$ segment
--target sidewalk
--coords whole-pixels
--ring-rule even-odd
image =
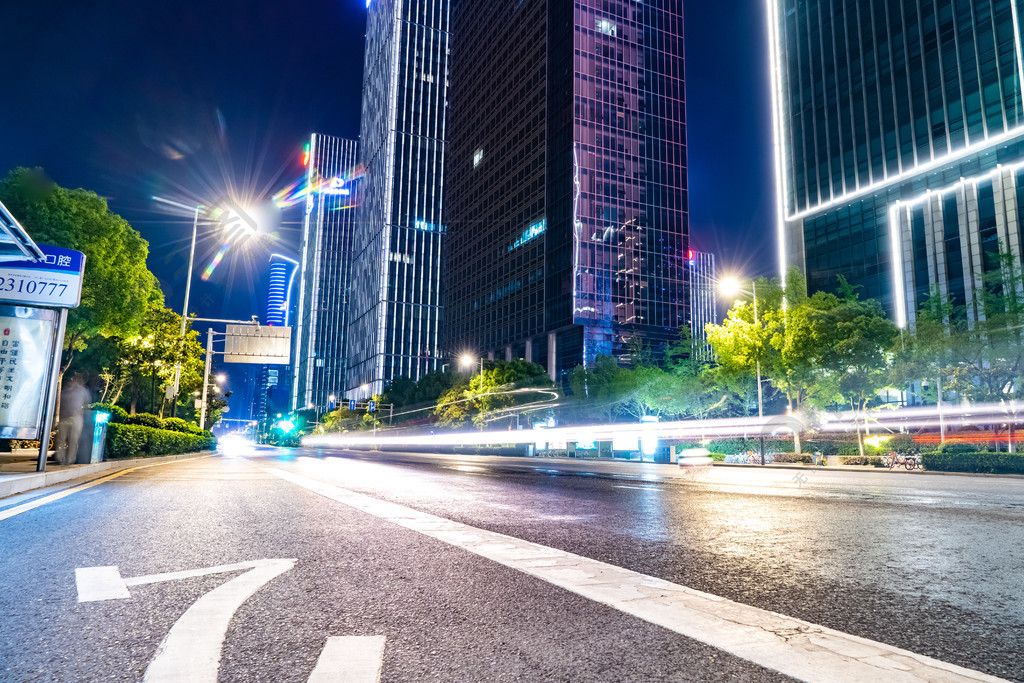
[[[711,464],[716,467],[733,468],[766,469],[780,469],[803,470],[830,472],[838,471],[888,473],[899,473],[911,475],[933,475],[1024,479],[1024,475],[1008,473],[1004,474],[982,473],[975,473],[918,469],[908,471],[903,468],[895,468],[891,470],[886,467],[878,467],[867,465],[816,466],[804,463],[770,463],[763,466],[758,464],[738,463],[715,462]]]
[[[62,483],[96,474],[119,470],[146,464],[165,462],[182,459],[214,455],[217,451],[204,451],[193,453],[132,459],[122,459],[90,464],[58,465],[47,462],[46,472],[35,472],[36,461],[4,462],[0,468],[0,499],[37,489]]]

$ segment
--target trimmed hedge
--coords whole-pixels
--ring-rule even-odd
[[[186,420],[179,418],[169,417],[163,419],[163,429],[177,432],[190,433],[189,424]]]
[[[801,452],[811,455],[817,450],[827,455],[859,455],[859,449],[856,441],[839,441],[826,439],[806,438],[801,441]],[[711,440],[706,447],[709,451],[727,454],[742,454],[752,450],[760,452],[760,440],[756,437],[743,439],[737,438]],[[765,437],[765,452],[782,453],[791,453],[794,445],[793,438]],[[866,443],[864,447],[866,454],[874,454],[879,450]]]
[[[128,415],[124,422],[125,424],[146,426],[157,429],[164,429],[164,421],[159,416],[146,413],[138,413],[134,415]]]
[[[106,449],[106,459],[116,459],[138,457],[146,457],[196,452],[212,448],[217,441],[210,432],[201,435],[158,429],[142,425],[112,423],[107,426]]]
[[[950,452],[934,451],[921,454],[925,469],[953,472],[1004,474],[1024,474],[1024,455],[1005,453],[981,452]],[[955,446],[961,446],[966,444],[951,444]],[[959,451],[961,449],[957,448],[949,450]]]

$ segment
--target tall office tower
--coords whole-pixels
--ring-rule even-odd
[[[542,364],[555,379],[602,353],[622,357],[636,336],[658,353],[688,320],[685,261],[688,244],[682,0],[656,0],[642,3],[619,0],[586,0],[574,3],[465,1],[453,4],[449,132],[450,155],[446,191],[446,337],[450,351],[523,358]]]
[[[862,295],[880,299],[900,325],[910,322],[934,286],[974,315],[972,302],[985,272],[995,267],[994,253],[1002,246],[1019,256],[1022,245],[1019,200],[1024,197],[1024,115],[1021,98],[1022,59],[1018,0],[897,0],[861,2],[826,0],[768,0],[776,132],[781,262],[806,268],[809,290],[834,289],[839,275],[862,287]]]
[[[298,263],[294,259],[278,254],[272,254],[269,263],[269,276],[266,309],[263,325],[286,327],[290,323],[291,291]],[[289,383],[291,375],[289,366],[263,365],[260,372],[253,404],[254,420],[263,421],[269,413],[287,411],[290,407],[289,401],[290,396]]]
[[[718,325],[717,295],[718,289],[714,254],[707,252],[701,252],[690,249],[687,252],[687,264],[689,269],[690,297],[690,329],[694,342],[694,346],[697,356],[703,360],[710,360],[713,354],[707,340],[706,325]]]
[[[293,329],[293,366],[295,370],[291,399],[292,408],[328,407],[332,395],[339,396],[344,389],[346,366],[346,338],[354,216],[354,199],[357,192],[357,142],[325,135],[313,134],[305,161],[307,168],[304,227],[300,265],[299,303]]]
[[[445,113],[448,72],[448,0],[373,0],[368,9],[360,151],[366,175],[361,188],[353,252],[353,293],[350,312],[348,396],[361,397],[380,391],[387,382],[402,375],[415,380],[441,366],[438,327],[441,310],[440,258],[443,244],[442,197],[445,156]]]

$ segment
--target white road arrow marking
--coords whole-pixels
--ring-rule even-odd
[[[117,567],[76,568],[76,580],[79,602],[130,598],[127,587],[235,571],[248,570],[202,596],[178,620],[161,643],[145,674],[146,683],[216,683],[223,644],[230,620],[239,607],[258,590],[270,581],[293,567],[296,559],[267,559],[209,568],[123,579]]]
[[[335,637],[329,638],[309,679],[309,683],[378,683],[380,677],[386,640],[385,636],[369,636],[367,637]]]

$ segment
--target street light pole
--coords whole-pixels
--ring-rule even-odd
[[[181,336],[184,341],[188,320],[188,309],[190,294],[190,288],[193,271],[194,261],[194,255],[196,246],[198,219],[202,206],[198,204],[195,208],[189,261],[182,317]],[[172,415],[176,416],[178,398],[180,387],[181,363],[180,358],[176,365],[175,374],[173,396],[174,394],[174,402],[172,406]]]

